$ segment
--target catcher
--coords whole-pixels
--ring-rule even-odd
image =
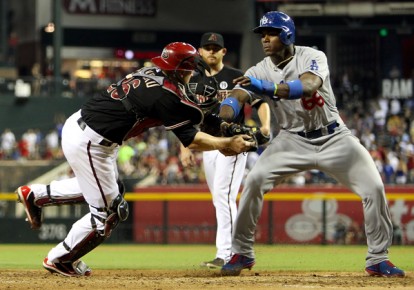
[[[42,221],[42,207],[84,201],[88,203],[90,212],[75,223],[64,240],[49,251],[43,262],[43,267],[48,271],[66,276],[91,276],[91,269],[80,259],[106,240],[118,223],[128,219],[128,205],[123,196],[123,187],[119,181],[116,163],[119,146],[124,141],[136,136],[152,127],[163,125],[174,133],[186,147],[201,151],[227,149],[226,154],[238,154],[249,150],[256,143],[247,135],[240,135],[232,137],[215,137],[199,131],[196,127],[205,119],[202,110],[186,95],[185,88],[193,71],[204,66],[196,49],[187,43],[175,42],[167,45],[163,50],[161,55],[152,59],[155,66],[141,69],[128,75],[123,79],[111,85],[99,95],[91,98],[76,112],[66,120],[62,132],[62,146],[64,154],[76,177],[71,179],[55,181],[48,185],[37,184],[28,186],[22,186],[17,189],[18,198],[23,205],[32,228],[40,228]],[[222,122],[217,118],[209,118],[208,122],[214,122],[211,126],[220,126]]]

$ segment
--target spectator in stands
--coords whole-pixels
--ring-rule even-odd
[[[15,134],[9,129],[11,128],[6,128],[3,132],[1,136],[1,155],[2,159],[12,159],[13,155],[13,151],[15,150],[16,146],[16,141]]]
[[[407,164],[405,160],[400,157],[398,159],[398,163],[395,174],[395,183],[398,184],[406,184],[407,182],[407,171],[408,173]]]
[[[62,153],[60,149],[60,146],[59,137],[56,129],[51,129],[47,134],[45,137],[45,147],[46,145],[45,151],[45,155],[44,155],[46,159],[58,159],[62,158]]]
[[[37,151],[38,143],[38,137],[34,130],[35,129],[28,129],[22,136],[22,140],[26,143],[28,154],[27,158],[30,159],[36,159],[37,155],[38,157]]]
[[[134,171],[135,169],[132,163],[132,159],[136,154],[136,153],[133,147],[134,143],[134,142],[129,140],[123,144],[120,148],[118,154],[118,162],[120,173],[123,173],[123,175],[131,175]]]

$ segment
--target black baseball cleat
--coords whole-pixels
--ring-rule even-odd
[[[252,270],[251,269],[255,264],[255,260],[254,258],[250,258],[239,254],[234,254],[228,263],[225,264],[221,269],[221,274],[224,276],[236,276],[240,275],[241,271],[241,270],[246,269]]]
[[[34,194],[30,187],[28,186],[20,186],[16,191],[16,192],[18,196],[18,201],[23,204],[27,216],[27,220],[30,224],[32,229],[36,229],[35,230],[40,228],[42,224],[42,209],[36,205],[35,205],[34,201],[35,199]]]
[[[53,263],[49,261],[47,257],[46,257],[43,262],[43,267],[50,272],[60,274],[67,277],[89,276],[92,274],[92,270],[83,262],[80,260],[78,260],[74,262],[57,262]]]

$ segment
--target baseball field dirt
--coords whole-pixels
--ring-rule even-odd
[[[383,289],[402,290],[414,289],[414,278],[409,275],[404,278],[389,278],[369,277],[362,273],[306,272],[297,272],[285,271],[281,272],[255,271],[243,271],[240,277],[222,277],[217,270],[98,270],[93,270],[92,276],[71,278],[49,273],[43,269],[37,270],[1,270],[0,275],[0,289],[21,290],[53,290],[60,289],[64,290],[81,289],[152,289],[156,290],[187,289],[273,289],[277,290],[284,289],[316,289],[379,290]]]

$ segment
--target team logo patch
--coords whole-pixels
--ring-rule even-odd
[[[164,49],[162,52],[161,57],[164,59],[168,59],[169,57],[169,53],[167,49]]]
[[[263,26],[270,22],[270,20],[265,16],[263,16],[260,21],[260,26]]]
[[[310,70],[315,71],[319,70],[318,69],[318,65],[316,61],[317,60],[313,60],[311,61]]]
[[[224,89],[223,90],[228,88],[228,83],[224,81],[221,81],[219,85],[220,89]]]
[[[213,35],[212,33],[208,39],[208,41],[218,42],[217,41],[217,35],[213,33]]]

